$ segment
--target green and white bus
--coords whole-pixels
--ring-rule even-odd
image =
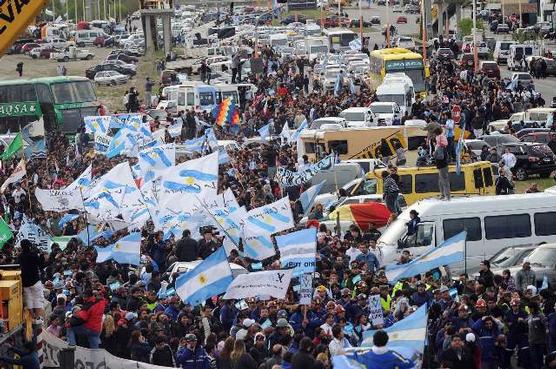
[[[97,115],[97,110],[99,106],[92,81],[84,77],[61,76],[30,79],[21,79],[5,81],[0,81],[0,133],[17,132],[25,125],[42,117],[46,132],[59,130],[65,133],[74,133],[83,121],[83,117],[91,115]]]

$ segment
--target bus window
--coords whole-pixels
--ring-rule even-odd
[[[31,83],[28,84],[18,85],[0,86],[0,103],[23,102],[29,101],[33,101],[37,100],[34,87]]]
[[[478,241],[482,239],[482,232],[480,218],[476,217],[471,218],[467,218],[447,219],[443,220],[444,239],[447,239],[465,230],[467,233],[466,241]]]
[[[476,169],[473,171],[474,181],[474,185],[476,189],[482,188],[484,186],[482,174],[481,169]]]
[[[200,92],[199,95],[200,106],[214,105],[214,97],[213,93],[209,92]]]
[[[485,168],[483,169],[484,183],[485,187],[489,187],[493,186],[493,178],[491,168]]]
[[[89,102],[96,101],[96,96],[93,87],[92,83],[89,81],[75,81],[73,82],[56,83],[51,85],[53,95],[55,103]]]
[[[369,194],[376,194],[377,190],[377,180],[375,179],[368,179],[370,180],[366,180],[363,182],[362,191],[358,194],[362,195]]]
[[[192,92],[187,92],[187,101],[186,105],[189,106],[194,106],[195,104],[194,93]]]
[[[304,146],[305,148],[305,153],[310,154],[314,154],[315,152],[315,143],[313,142],[306,142]]]
[[[430,174],[419,174],[415,175],[415,193],[422,193],[439,192],[438,179],[438,173],[432,173]]]
[[[402,194],[407,194],[412,193],[413,189],[413,179],[412,175],[408,174],[406,175],[401,175],[400,178],[400,183],[399,187]]]
[[[329,141],[328,145],[330,153],[331,152],[333,151],[341,155],[343,154],[344,155],[348,153],[348,144],[346,140],[338,140],[336,141]]]
[[[185,96],[186,95],[185,92],[181,92],[181,90],[178,94],[178,97],[177,102],[178,106],[182,106],[186,105]]]

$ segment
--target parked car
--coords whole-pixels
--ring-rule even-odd
[[[110,85],[125,84],[129,80],[129,76],[120,73],[115,71],[101,71],[94,76],[94,80],[96,84],[101,85]]]
[[[510,33],[510,28],[507,24],[503,23],[497,25],[494,31],[496,34],[505,33]]]
[[[401,5],[395,5],[392,10],[393,13],[402,13],[403,11],[403,9]]]
[[[548,143],[546,142],[536,141],[532,139],[525,141],[522,138],[527,135],[532,134],[543,133],[552,131],[548,128],[538,127],[540,128],[525,128],[520,130],[515,133],[515,135],[520,141],[525,142],[535,142]]]
[[[95,75],[99,72],[102,71],[115,71],[125,75],[132,76],[133,76],[137,73],[135,71],[127,69],[125,69],[117,65],[111,64],[100,64],[86,70],[85,72],[85,76],[90,79],[93,80]]]
[[[69,47],[62,51],[58,52],[51,52],[50,59],[54,59],[54,60],[67,62],[71,60],[92,60],[95,54],[87,49],[78,49],[74,47]]]
[[[517,143],[521,142],[516,137],[510,134],[495,134],[491,135],[483,135],[478,138],[486,142],[489,146],[498,148],[505,144],[510,144]]]
[[[518,83],[522,85],[525,89],[526,88],[530,86],[534,88],[534,82],[532,76],[527,72],[514,72],[511,77],[511,81],[513,81],[518,78]]]
[[[131,63],[125,63],[124,61],[117,59],[110,59],[112,60],[107,60],[103,63],[108,64],[112,64],[117,65],[122,68],[131,70],[136,71],[137,66],[135,64]]]
[[[541,287],[545,275],[547,277],[549,285],[554,285],[556,282],[556,244],[551,243],[549,244],[543,244],[538,246],[528,255],[526,259],[530,264],[531,270],[535,272],[536,280],[536,287]],[[516,264],[513,266],[505,269],[509,269],[511,274],[515,278],[516,274],[522,269],[522,264]],[[498,270],[492,269],[493,273],[498,274],[502,272],[502,270]]]
[[[42,46],[41,45],[41,44],[32,42],[34,43],[27,43],[22,46],[20,50],[21,53],[26,54],[28,55],[32,49]]]
[[[521,265],[524,259],[533,252],[538,245],[519,245],[517,246],[513,246],[507,247],[501,250],[490,258],[489,260],[491,264],[491,269],[503,269],[508,268],[512,266]]]
[[[34,59],[49,59],[50,57],[51,52],[56,51],[57,51],[53,46],[49,45],[43,45],[45,46],[40,46],[31,50],[29,53],[29,57],[30,56]]]
[[[23,39],[19,39],[13,42],[13,44],[7,49],[6,53],[9,54],[16,54],[21,53],[21,49],[24,45],[28,43],[32,43],[36,42],[36,39],[30,38],[27,38]]]
[[[552,132],[535,132],[524,135],[519,139],[523,142],[534,142],[546,144],[552,151],[552,152],[556,154],[556,133]]]
[[[521,143],[505,144],[500,147],[500,153],[504,152],[506,148],[509,148],[511,152],[515,155],[517,160],[516,164],[511,170],[518,180],[525,180],[531,175],[537,174],[543,177],[549,177],[552,172],[556,169],[556,157],[548,145],[537,143],[531,143],[519,142]]]
[[[439,48],[436,53],[438,59],[441,60],[452,60],[455,58],[455,54],[453,52],[450,48]]]
[[[303,15],[299,14],[297,17],[294,15],[289,15],[283,19],[282,18],[281,24],[284,25],[290,25],[288,24],[298,21],[296,22],[306,23],[307,17]]]
[[[396,21],[397,24],[407,24],[408,20],[407,22],[407,17],[405,16],[399,16]]]
[[[99,47],[110,47],[115,45],[115,40],[113,36],[103,35],[105,36],[101,36],[97,37],[93,42],[93,45]]]
[[[480,64],[480,69],[483,74],[490,78],[493,78],[500,79],[500,70],[498,64],[494,61],[481,61]]]
[[[137,63],[139,59],[137,57],[128,55],[124,53],[119,53],[117,54],[111,54],[107,56],[106,60],[120,60],[124,62],[124,63],[131,64]]]

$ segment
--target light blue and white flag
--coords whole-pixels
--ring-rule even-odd
[[[334,96],[338,96],[341,90],[342,86],[340,73],[338,73],[336,79],[334,86]]]
[[[270,123],[269,123],[259,128],[257,132],[258,132],[261,138],[265,139],[270,136]]]
[[[85,129],[86,133],[93,134],[98,134],[107,135],[110,125],[112,118],[111,116],[85,116],[84,119]]]
[[[263,232],[263,233],[272,234],[286,230],[295,226],[289,198],[288,196],[287,196],[273,203],[256,208],[249,211],[245,220],[245,224],[248,225],[258,233]]]
[[[92,165],[89,165],[83,172],[80,176],[65,188],[67,190],[72,190],[76,188],[78,188],[82,191],[84,192],[85,188],[86,188],[91,184],[92,180]]]
[[[62,230],[66,224],[78,218],[79,216],[79,214],[75,214],[69,213],[65,215],[59,220],[58,225]]]
[[[284,145],[289,142],[290,142],[292,132],[291,131],[289,128],[289,125],[287,121],[286,121],[283,126],[280,134],[281,144]]]
[[[401,279],[408,278],[421,274],[442,266],[463,262],[465,254],[466,232],[463,231],[443,242],[439,247],[435,248],[415,259],[409,263],[401,265],[387,265],[385,273],[389,283],[393,284]]]
[[[218,150],[219,155],[218,160],[219,165],[223,165],[229,162],[230,160],[227,150],[224,148],[222,148]]]
[[[216,195],[217,191],[218,171],[218,152],[213,153],[194,160],[190,160],[176,166],[167,169],[162,172],[160,178],[159,202],[160,206],[170,208],[179,211],[183,210],[183,204],[191,201],[187,195],[202,198],[208,195]]]
[[[289,142],[291,143],[295,142],[299,139],[300,135],[300,134],[304,129],[308,128],[308,123],[306,118],[300,125],[290,136]]]
[[[293,186],[298,186],[303,184],[309,182],[314,175],[320,171],[330,169],[334,164],[334,155],[330,154],[316,163],[312,165],[300,172],[293,172],[284,167],[277,168],[276,179],[281,184],[286,187]]]
[[[202,303],[212,297],[224,293],[233,280],[231,269],[226,256],[225,250],[221,247],[207,258],[197,265],[193,270],[181,275],[176,279],[175,286],[176,293],[182,300],[185,304],[197,305]]]
[[[45,135],[44,122],[42,118],[39,119],[26,125],[21,129],[22,137],[25,140],[29,142],[32,138],[39,137],[44,137]]]
[[[543,281],[541,286],[539,290],[539,291],[544,290],[549,288],[549,286],[548,279],[546,275],[543,276]]]
[[[427,309],[426,304],[424,304],[414,312],[403,319],[384,329],[389,336],[388,347],[390,348],[403,346],[404,347],[412,349],[422,354],[424,350],[424,345],[426,337],[427,315]],[[372,340],[373,336],[376,331],[372,330],[368,330],[363,333],[362,347],[370,347],[373,345]]]
[[[173,138],[175,138],[181,135],[183,124],[183,120],[179,119],[178,118],[178,122],[173,124],[167,128],[169,135]]]
[[[281,267],[285,269],[293,269],[293,276],[296,277],[306,273],[312,273],[315,271],[316,263],[316,240],[317,229],[313,227],[304,229],[281,236],[275,236],[280,256]]]
[[[241,226],[241,222],[246,216],[247,212],[244,207],[231,208],[226,207],[222,208],[218,208],[210,210],[216,221],[223,231],[225,236],[223,244],[226,250],[228,256],[233,249],[237,249],[240,242],[241,234],[242,230]]]
[[[95,152],[99,154],[105,155],[108,151],[112,137],[110,136],[99,133],[95,133],[94,136],[94,148]]]
[[[206,137],[202,136],[201,137],[195,138],[189,140],[185,140],[182,145],[185,150],[194,153],[194,152],[203,153],[209,149],[208,143]]]
[[[320,192],[326,180],[324,180],[319,183],[312,186],[306,190],[302,193],[301,194],[299,198],[301,204],[304,212],[307,213],[310,209],[315,199]]]
[[[40,139],[36,140],[29,140],[31,141],[29,145],[24,149],[24,154],[26,159],[28,160],[36,158],[46,158],[47,154],[46,146],[44,137]]]
[[[349,78],[349,84],[350,92],[351,94],[355,94],[356,92],[356,88],[354,83],[353,78]]]
[[[145,182],[155,179],[158,173],[164,169],[169,168],[175,165],[175,157],[176,149],[174,144],[164,144],[166,145],[157,146],[140,151],[138,155],[139,160],[138,163],[141,169],[141,174]]]
[[[120,239],[116,243],[103,248],[94,247],[96,248],[98,254],[96,262],[99,263],[112,259],[121,264],[140,265],[140,256],[141,234],[140,232],[134,232]]]
[[[351,50],[361,50],[362,46],[362,43],[360,38],[356,38],[349,42],[349,47],[350,45]]]
[[[130,113],[128,114],[120,114],[111,116],[109,127],[110,128],[120,129],[126,127],[131,128],[136,131],[142,123],[142,114],[138,113]]]
[[[273,256],[277,253],[276,252],[271,236],[267,233],[253,230],[251,226],[247,225],[243,227],[243,234],[242,238],[244,250],[244,255],[254,260],[258,260],[260,261]]]

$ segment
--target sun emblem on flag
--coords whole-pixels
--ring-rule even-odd
[[[116,243],[114,247],[115,250],[117,250],[121,248],[121,244],[120,243]]]
[[[263,218],[264,222],[268,224],[272,223],[272,219],[269,215],[265,215]]]
[[[189,185],[193,185],[195,183],[195,179],[192,177],[185,177],[185,183]]]
[[[203,285],[205,285],[207,282],[207,277],[203,274],[201,273],[199,276],[199,282]]]

